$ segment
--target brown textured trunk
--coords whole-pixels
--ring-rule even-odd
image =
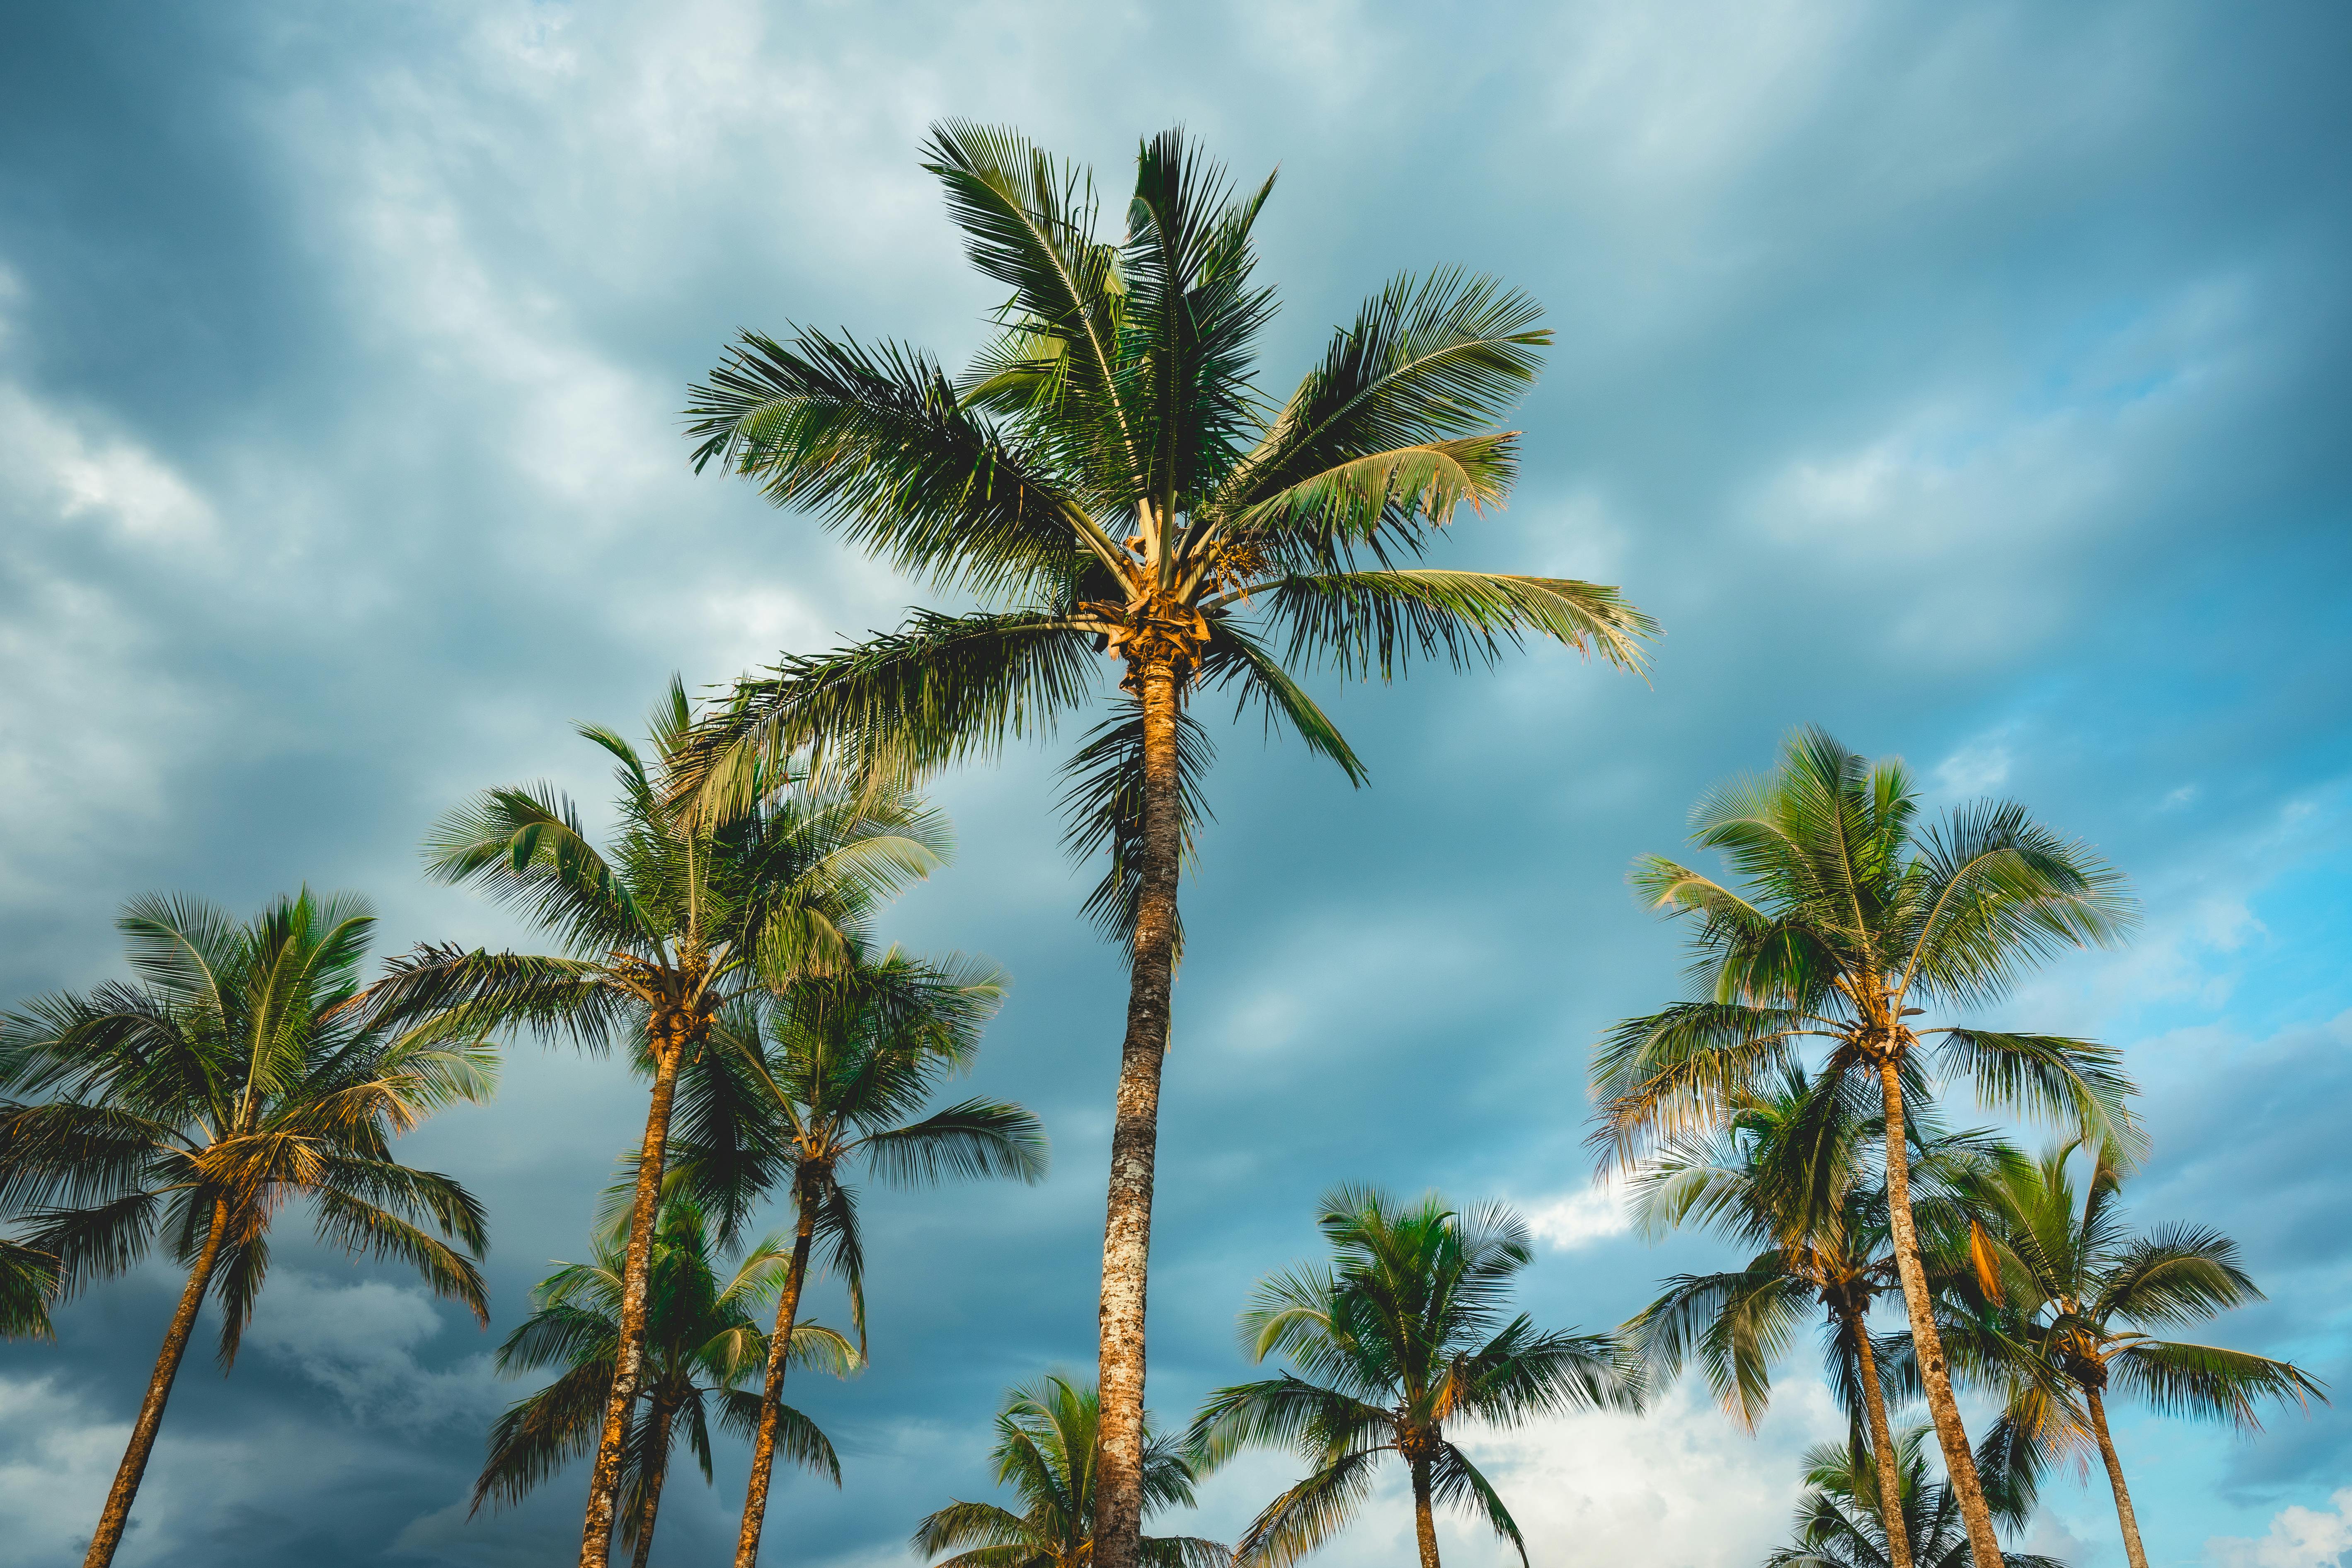
[[[734,1562],[738,1568],[755,1568],[771,1482],[782,1392],[788,1368],[790,1345],[812,1248],[814,1217],[813,1202],[803,1195],[795,1202],[798,1213],[794,1247],[766,1363],[759,1425],[754,1436],[751,1473]]]
[[[1847,1325],[1854,1339],[1879,1489],[1881,1516],[1887,1536],[1891,1568],[1911,1568],[1912,1555],[1901,1500],[1898,1467],[1874,1355],[1863,1311],[1850,1313]]]
[[[203,1249],[192,1268],[164,1339],[132,1433],[84,1560],[86,1568],[104,1568],[111,1563],[128,1526],[130,1512],[152,1449],[167,1402],[225,1238],[228,1211],[217,1202]]]
[[[2114,1446],[2100,1392],[2095,1389],[2085,1389],[2086,1399],[2115,1500],[2130,1568],[2147,1568],[2147,1561],[2117,1452]]]
[[[644,1496],[636,1525],[636,1542],[633,1557],[633,1568],[646,1568],[664,1486],[675,1411],[673,1406],[657,1404],[652,1415],[653,1437],[644,1460],[648,1472],[642,1488]]]
[[[1433,1522],[1430,1459],[1419,1458],[1411,1461],[1410,1469],[1414,1509],[1416,1540],[1421,1568],[1441,1568]]]
[[[661,1025],[667,1037],[659,1043],[655,1081],[634,1194],[630,1233],[624,1263],[619,1342],[614,1377],[591,1479],[580,1558],[581,1568],[608,1568],[617,1494],[629,1417],[642,1387],[647,1281],[676,1080],[689,1046],[688,1031],[666,1019]]]
[[[1947,1477],[1966,1524],[1975,1568],[2003,1568],[2003,1559],[1952,1389],[1948,1363],[1933,1320],[1932,1300],[1920,1257],[1908,1193],[1908,1171],[1902,1089],[1896,1060],[1891,1054],[1878,1063],[1885,1115],[1889,1215],[1893,1244],[1922,1381],[1932,1420],[1946,1463]]]
[[[1181,840],[1177,763],[1178,699],[1173,662],[1164,655],[1145,663],[1138,681],[1144,727],[1143,838],[1129,1000],[1116,1100],[1099,1305],[1099,1415],[1092,1568],[1136,1568],[1141,1517],[1147,1279],[1161,1069],[1169,1035]]]

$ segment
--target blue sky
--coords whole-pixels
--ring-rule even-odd
[[[1715,4],[1390,5],[566,5],[19,7],[0,65],[0,997],[116,973],[115,907],[145,889],[190,889],[241,910],[302,881],[367,891],[383,910],[382,945],[516,938],[491,910],[416,875],[424,825],[473,788],[544,776],[600,800],[604,772],[572,721],[631,722],[674,669],[697,685],[892,622],[919,594],[734,483],[689,475],[676,410],[734,329],[803,321],[967,352],[992,295],[966,268],[914,149],[936,116],[1010,121],[1119,182],[1137,137],[1181,121],[1241,172],[1283,171],[1259,234],[1283,301],[1265,368],[1283,385],[1362,296],[1399,270],[1456,263],[1495,271],[1544,300],[1559,343],[1525,412],[1526,474],[1508,510],[1464,524],[1446,561],[1618,582],[1668,629],[1648,683],[1537,652],[1488,676],[1325,690],[1375,777],[1365,791],[1248,726],[1222,736],[1169,1075],[1154,1278],[1152,1404],[1171,1418],[1242,1370],[1229,1326],[1255,1277],[1310,1252],[1313,1196],[1342,1178],[1518,1202],[1547,1238],[1525,1300],[1548,1324],[1612,1324],[1712,1243],[1642,1244],[1586,1179],[1582,1061],[1599,1028],[1675,993],[1675,937],[1633,910],[1622,874],[1635,852],[1676,849],[1691,801],[1806,721],[1912,763],[1937,802],[2012,794],[2132,873],[2147,921],[2131,949],[2059,963],[1999,1012],[2126,1047],[2156,1143],[2133,1212],[2228,1228],[2272,1297],[2214,1331],[2352,1385],[2345,1109],[2352,1100],[2352,658],[2346,21],[2327,5]],[[919,1513],[984,1488],[985,1419],[1007,1383],[1087,1363],[1121,976],[1056,846],[1052,752],[940,781],[961,854],[890,916],[901,941],[988,953],[1015,983],[975,1079],[1045,1117],[1058,1163],[1043,1188],[870,1198],[875,1366],[857,1383],[798,1390],[845,1447],[845,1488],[784,1493],[771,1555],[826,1567],[897,1563]],[[538,1563],[576,1539],[576,1476],[506,1515],[462,1518],[484,1426],[514,1391],[488,1371],[488,1339],[412,1286],[289,1245],[235,1376],[187,1368],[123,1563]],[[1792,1364],[1760,1436],[1740,1436],[1698,1395],[1480,1440],[1547,1567],[1625,1559],[1744,1568],[1784,1535],[1798,1450],[1837,1427],[1823,1392]],[[75,1303],[57,1344],[0,1350],[0,1526],[27,1562],[71,1561],[103,1495],[173,1290],[155,1272]],[[590,1200],[643,1102],[615,1065],[520,1047],[495,1106],[442,1119],[406,1146],[488,1200],[500,1333],[551,1258],[583,1257]],[[2120,1433],[2158,1564],[2320,1568],[2352,1542],[2351,1416],[2326,1409],[2250,1440],[2130,1416]],[[2083,1568],[2122,1563],[2102,1489],[2056,1484],[2033,1541]],[[713,1554],[740,1480],[724,1459],[717,1488],[673,1490],[656,1562]],[[1217,1479],[1188,1530],[1225,1539],[1287,1475],[1271,1457]],[[1408,1522],[1389,1493],[1324,1562],[1397,1562]],[[1501,1564],[1494,1542],[1453,1533],[1450,1561]]]

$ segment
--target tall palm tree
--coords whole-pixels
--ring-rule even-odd
[[[2145,1237],[2131,1234],[2118,1204],[2126,1164],[2110,1146],[2092,1145],[2087,1181],[2077,1185],[2073,1158],[2084,1145],[2071,1140],[2004,1173],[1990,1188],[1998,1208],[1979,1249],[1981,1286],[2001,1310],[1962,1348],[1966,1362],[1984,1368],[2008,1394],[2008,1415],[2026,1443],[2048,1455],[2095,1444],[2109,1479],[2131,1568],[2148,1568],[2136,1515],[2106,1415],[2105,1396],[2116,1390],[2139,1395],[2161,1412],[2224,1420],[2244,1429],[2259,1429],[2258,1401],[2326,1399],[2321,1384],[2290,1363],[2219,1347],[2158,1339],[2147,1330],[2206,1320],[2263,1295],[2241,1266],[2235,1241],[2209,1227],[2170,1225]]]
[[[1461,506],[1500,505],[1517,470],[1516,434],[1494,426],[1533,376],[1549,335],[1526,296],[1456,270],[1397,279],[1372,297],[1279,405],[1256,389],[1255,344],[1275,297],[1253,279],[1252,230],[1273,181],[1243,195],[1178,131],[1141,145],[1122,235],[1103,239],[1093,179],[1008,131],[955,122],[936,126],[926,153],[977,269],[1010,293],[997,339],[957,378],[922,350],[800,331],[782,341],[749,332],[691,398],[695,458],[755,479],[776,504],[811,510],[858,544],[983,606],[964,615],[918,610],[899,630],[744,681],[707,732],[708,789],[739,798],[758,766],[805,750],[821,763],[897,777],[997,752],[1008,737],[1046,733],[1117,674],[1120,696],[1070,765],[1071,846],[1110,861],[1087,907],[1129,950],[1130,988],[1115,1105],[1100,1304],[1102,1568],[1131,1568],[1140,1514],[1146,1285],[1159,1098],[1181,931],[1176,902],[1213,743],[1188,707],[1204,689],[1230,690],[1362,782],[1363,765],[1292,673],[1319,662],[1352,678],[1402,675],[1411,656],[1486,664],[1534,634],[1634,668],[1652,622],[1611,589],[1574,580],[1411,566]]]
[[[1343,1185],[1325,1196],[1318,1223],[1334,1253],[1328,1268],[1300,1268],[1263,1280],[1240,1321],[1242,1343],[1254,1361],[1282,1353],[1300,1371],[1212,1393],[1195,1421],[1191,1439],[1213,1463],[1250,1443],[1296,1447],[1315,1468],[1260,1512],[1235,1550],[1234,1563],[1253,1568],[1284,1568],[1343,1529],[1368,1495],[1381,1455],[1398,1455],[1409,1469],[1422,1568],[1439,1568],[1433,1504],[1472,1508],[1526,1560],[1525,1539],[1491,1484],[1445,1434],[1450,1424],[1465,1421],[1507,1426],[1557,1410],[1636,1405],[1642,1385],[1608,1336],[1538,1331],[1524,1313],[1504,1320],[1510,1279],[1533,1258],[1527,1229],[1508,1209],[1490,1204],[1460,1215],[1434,1194],[1407,1206],[1373,1189]]]
[[[2053,1117],[2104,1137],[2137,1139],[2117,1052],[2085,1039],[1955,1026],[1922,1030],[1912,1023],[1927,1004],[1967,1007],[1998,999],[2024,971],[2067,948],[2118,941],[2134,918],[2121,877],[2083,845],[2063,840],[2013,803],[1988,802],[1955,808],[1940,825],[1922,826],[1916,787],[1898,762],[1870,763],[1815,728],[1792,735],[1773,776],[1723,785],[1694,811],[1694,840],[1722,854],[1745,886],[1737,891],[1659,856],[1637,861],[1632,880],[1654,909],[1694,916],[1699,996],[1616,1026],[1594,1057],[1599,1145],[1627,1166],[1660,1138],[1723,1123],[1752,1086],[1797,1058],[1809,1040],[1827,1045],[1816,1081],[1874,1080],[1881,1102],[1888,1221],[1920,1378],[1978,1568],[2000,1568],[2000,1546],[1953,1394],[1910,1198],[1906,1101],[1924,1092],[1927,1071],[1973,1079],[1981,1100]]]
[[[955,1501],[924,1518],[912,1538],[913,1550],[921,1556],[957,1552],[933,1568],[1090,1568],[1097,1560],[1093,1537],[1100,1404],[1097,1390],[1050,1375],[1011,1392],[996,1419],[997,1441],[992,1451],[997,1484],[1014,1488],[1024,1506],[1019,1514],[994,1504]],[[1196,1468],[1181,1447],[1160,1436],[1147,1424],[1143,1479],[1147,1517],[1164,1506],[1193,1506]],[[1227,1547],[1203,1539],[1180,1537],[1141,1537],[1138,1559],[1150,1568],[1225,1568],[1231,1559]]]
[[[289,1200],[306,1200],[322,1244],[415,1267],[436,1293],[462,1303],[487,1324],[484,1286],[471,1258],[487,1245],[481,1207],[453,1178],[401,1165],[392,1141],[444,1106],[487,1100],[495,1081],[494,1059],[479,1031],[460,1018],[405,1026],[352,1009],[374,917],[352,895],[314,898],[306,889],[243,923],[200,900],[152,896],[131,901],[119,920],[135,981],[40,998],[0,1019],[0,1090],[20,1098],[0,1108],[0,1207],[28,1212],[27,1247],[51,1259],[64,1293],[137,1266],[162,1238],[186,1276],[133,1428],[85,1559],[87,1568],[110,1563],[120,1544],[194,1322],[208,1293],[221,1310],[220,1363],[230,1367],[268,1270],[270,1224]]]
[[[1884,1184],[1873,1154],[1880,1134],[1877,1118],[1849,1079],[1817,1087],[1793,1064],[1737,1106],[1725,1130],[1675,1139],[1637,1172],[1631,1188],[1638,1224],[1651,1236],[1691,1221],[1709,1225],[1759,1250],[1737,1270],[1671,1278],[1658,1298],[1626,1325],[1624,1334],[1657,1376],[1669,1379],[1694,1357],[1727,1413],[1751,1432],[1769,1403],[1772,1365],[1814,1310],[1823,1316],[1822,1355],[1829,1384],[1853,1423],[1869,1434],[1865,1450],[1879,1469],[1874,1494],[1885,1508],[1897,1507],[1903,1495],[1885,1384],[1891,1370],[1901,1392],[1916,1378],[1907,1342],[1874,1337],[1867,1320],[1878,1298],[1899,1291]],[[1989,1170],[2011,1155],[2007,1146],[1981,1132],[1943,1133],[1916,1110],[1909,1120],[1913,1211],[1931,1233],[1964,1232],[1970,1214],[1967,1199]],[[1906,1532],[1885,1521],[1893,1568],[1911,1568]]]
[[[1808,1488],[1796,1510],[1794,1544],[1771,1552],[1763,1568],[1890,1568],[1907,1561],[1922,1568],[1970,1568],[1972,1547],[1951,1488],[1930,1478],[1925,1449],[1930,1428],[1917,1426],[1902,1433],[1892,1468],[1897,1491],[1891,1506],[1882,1491],[1888,1470],[1859,1438],[1839,1445],[1816,1445],[1802,1457]],[[2063,1561],[2036,1554],[2004,1552],[2006,1568],[2066,1568]],[[2002,1512],[2002,1522],[2021,1526],[2031,1508]]]
[[[849,1173],[860,1165],[891,1185],[921,1185],[956,1177],[1041,1180],[1047,1167],[1047,1143],[1037,1118],[1016,1104],[971,1098],[926,1115],[919,1114],[943,1081],[972,1063],[981,1032],[1004,994],[1001,973],[968,960],[924,961],[892,949],[877,955],[859,949],[830,974],[803,976],[779,994],[721,1016],[709,1069],[689,1087],[678,1176],[727,1214],[742,1214],[760,1193],[788,1192],[795,1213],[793,1241],[780,1278],[773,1334],[755,1411],[751,1464],[735,1562],[742,1568],[756,1564],[782,1415],[786,1359],[816,1247],[846,1289],[860,1352],[865,1348],[862,1239]]]
[[[682,1436],[708,1483],[712,1477],[711,1405],[717,1404],[719,1425],[749,1436],[761,1420],[758,1396],[739,1387],[766,1363],[770,1346],[756,1313],[781,1289],[791,1254],[772,1241],[751,1247],[730,1276],[720,1279],[709,1224],[693,1200],[674,1192],[663,1204],[648,1275],[645,1384],[625,1450],[620,1536],[637,1568],[647,1563],[671,1451]],[[556,1381],[509,1408],[492,1427],[488,1456],[473,1494],[473,1508],[510,1505],[564,1465],[590,1451],[598,1436],[617,1352],[625,1236],[615,1230],[600,1238],[595,1264],[566,1264],[534,1289],[535,1312],[511,1333],[498,1352],[497,1367],[504,1376],[560,1366]],[[772,1424],[789,1458],[839,1482],[839,1465],[830,1443],[809,1418],[786,1407]],[[796,1326],[789,1352],[793,1360],[844,1373],[859,1363],[855,1348],[835,1331],[808,1322]]]
[[[473,885],[518,910],[563,942],[563,953],[546,956],[422,946],[370,991],[370,1006],[389,1016],[453,1017],[478,1027],[532,1027],[601,1050],[615,1031],[631,1037],[653,1081],[624,1260],[620,1347],[591,1475],[580,1562],[584,1568],[606,1564],[631,1412],[642,1391],[646,1285],[672,1110],[680,1073],[708,1054],[714,1020],[733,1001],[844,961],[877,897],[939,862],[940,829],[936,818],[902,796],[846,802],[806,794],[778,773],[742,812],[689,815],[674,798],[669,770],[689,731],[693,714],[677,681],[651,719],[653,759],[608,729],[583,725],[578,731],[616,758],[618,826],[605,850],[589,841],[572,801],[545,784],[489,790],[439,821],[427,838],[428,872],[440,881]]]

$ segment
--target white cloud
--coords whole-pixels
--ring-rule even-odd
[[[2258,1539],[2223,1536],[2210,1537],[2203,1547],[2207,1560],[2221,1568],[2336,1568],[2352,1548],[2352,1487],[2336,1491],[2332,1498],[2333,1510],[2320,1510],[2298,1505],[2281,1510],[2273,1519],[2267,1535]]]
[[[1534,1235],[1559,1250],[1570,1250],[1630,1231],[1633,1222],[1618,1184],[1597,1178],[1587,1186],[1516,1205]]]

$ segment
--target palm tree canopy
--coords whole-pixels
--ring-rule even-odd
[[[1764,1568],[1887,1568],[1891,1561],[1877,1469],[1865,1446],[1858,1439],[1845,1444],[1815,1446],[1802,1459],[1807,1488],[1796,1510],[1793,1544],[1771,1552]],[[1904,1432],[1896,1440],[1899,1510],[1916,1568],[1969,1568],[1969,1543],[1957,1503],[1948,1486],[1929,1475],[1926,1446],[1929,1429],[1923,1426]],[[2066,1568],[2061,1560],[2035,1554],[2003,1552],[2007,1568]],[[1999,1476],[1987,1474],[1988,1490],[2000,1494]],[[2011,1512],[2006,1522],[2021,1526],[2023,1514]]]
[[[1459,1213],[1433,1194],[1408,1205],[1371,1188],[1341,1186],[1325,1196],[1318,1222],[1333,1254],[1328,1267],[1297,1268],[1264,1280],[1239,1321],[1243,1348],[1255,1360],[1284,1355],[1298,1372],[1213,1392],[1192,1426],[1192,1440],[1213,1463],[1250,1444],[1293,1447],[1314,1466],[1313,1474],[1268,1505],[1236,1548],[1236,1562],[1284,1568],[1341,1530],[1370,1491],[1374,1462],[1388,1452],[1427,1468],[1435,1501],[1472,1509],[1525,1556],[1523,1537],[1489,1482],[1444,1432],[1458,1420],[1508,1426],[1560,1409],[1637,1406],[1643,1393],[1639,1373],[1608,1336],[1538,1331],[1524,1313],[1507,1316],[1511,1279],[1533,1259],[1528,1234],[1517,1217],[1497,1204]]]
[[[1023,1505],[1020,1513],[993,1504],[957,1501],[924,1518],[912,1537],[913,1550],[924,1558],[954,1552],[934,1568],[1084,1568],[1091,1560],[1095,1457],[1101,1406],[1096,1389],[1051,1374],[1010,1392],[995,1421],[997,1438],[992,1451],[996,1484],[1013,1489]],[[1192,1507],[1197,1461],[1184,1447],[1148,1426],[1143,1477],[1146,1517],[1168,1507]],[[1191,1537],[1144,1537],[1140,1560],[1155,1568],[1225,1568],[1231,1554],[1223,1544]]]
[[[134,980],[39,998],[1,1018],[0,1206],[26,1216],[24,1245],[43,1258],[64,1294],[138,1265],[161,1237],[177,1262],[193,1265],[217,1226],[221,1245],[210,1288],[222,1310],[221,1363],[232,1362],[269,1266],[269,1224],[287,1201],[306,1200],[322,1244],[404,1264],[487,1322],[484,1286],[473,1260],[488,1245],[481,1205],[452,1178],[400,1164],[392,1142],[441,1108],[487,1100],[495,1084],[495,1058],[480,1029],[463,1017],[402,1021],[354,1008],[374,917],[353,895],[313,896],[306,888],[243,923],[203,900],[158,895],[131,901],[119,921]]]
[[[1531,300],[1491,279],[1450,270],[1395,280],[1372,297],[1285,399],[1259,392],[1255,349],[1275,298],[1255,280],[1252,230],[1274,182],[1241,191],[1179,131],[1143,143],[1120,237],[1105,240],[1092,177],[1008,132],[958,121],[935,126],[926,154],[976,268],[1009,292],[995,338],[959,376],[921,350],[798,329],[779,339],[748,331],[690,400],[696,468],[716,462],[759,483],[775,503],[811,510],[859,546],[982,606],[964,615],[917,612],[900,630],[832,655],[790,658],[744,684],[708,732],[710,782],[743,799],[758,769],[800,751],[903,777],[1045,731],[1097,696],[1098,674],[1115,660],[1129,667],[1126,690],[1070,773],[1074,847],[1110,849],[1113,867],[1090,907],[1116,931],[1132,919],[1139,790],[1120,758],[1141,746],[1134,670],[1155,658],[1171,661],[1181,688],[1226,689],[1361,781],[1363,767],[1293,671],[1320,662],[1350,678],[1394,678],[1414,656],[1478,665],[1533,635],[1635,668],[1654,624],[1611,588],[1568,579],[1427,568],[1412,564],[1459,510],[1501,504],[1517,468],[1517,435],[1494,427],[1534,375],[1549,336]],[[1185,772],[1196,777],[1211,753],[1206,731],[1187,728]]]
[[[2131,1230],[2120,1205],[2121,1185],[2130,1167],[2113,1148],[2067,1141],[2001,1173],[1990,1189],[1994,1210],[1980,1248],[1975,1283],[1989,1311],[1965,1324],[1960,1346],[1980,1381],[2008,1390],[2010,1415],[2043,1453],[2063,1453],[2092,1440],[2081,1406],[2081,1394],[2121,1391],[2138,1395],[2161,1412],[2225,1421],[2248,1431],[2260,1429],[2259,1405],[2265,1399],[2305,1405],[2325,1395],[2324,1385],[2290,1363],[2214,1346],[2165,1340],[2149,1331],[2205,1321],[2263,1296],[2242,1267],[2236,1242],[2210,1227],[2168,1225],[2143,1236]]]
[[[749,1248],[730,1273],[722,1273],[712,1226],[691,1198],[675,1192],[663,1205],[648,1277],[646,1403],[666,1408],[709,1481],[711,1472],[710,1424],[714,1404],[719,1425],[740,1431],[756,1419],[756,1397],[740,1387],[764,1367],[769,1345],[761,1320],[782,1282],[791,1249],[771,1238]],[[475,1489],[472,1508],[509,1506],[572,1461],[588,1455],[596,1441],[619,1342],[626,1211],[621,1226],[600,1235],[595,1263],[562,1265],[533,1289],[534,1312],[499,1346],[496,1365],[503,1376],[557,1369],[555,1381],[509,1408],[491,1429],[488,1457]],[[858,1352],[841,1335],[817,1323],[798,1324],[789,1351],[793,1362],[845,1375],[862,1365]],[[784,1410],[782,1445],[790,1457],[839,1483],[839,1465],[829,1442],[806,1415]],[[640,1514],[634,1495],[666,1458],[650,1452],[656,1423],[640,1412],[625,1454],[632,1500],[622,1512],[625,1535]]]
[[[1617,1026],[1596,1054],[1593,1075],[1602,1107],[1595,1143],[1629,1164],[1655,1140],[1725,1122],[1746,1090],[1798,1060],[1803,1041],[1829,1042],[1822,1075],[1835,1078],[1892,1059],[1907,1066],[1915,1047],[1933,1039],[1932,1062],[1941,1077],[1972,1079],[1984,1101],[2048,1116],[2126,1146],[2139,1138],[2117,1052],[2094,1042],[2056,1036],[1955,1026],[1917,1031],[1906,1021],[1928,1005],[1970,1007],[2000,998],[2024,972],[2070,947],[2116,942],[2136,921],[2123,879],[2085,846],[2063,839],[2012,802],[1983,802],[1953,809],[1940,824],[1922,825],[1917,788],[1899,762],[1868,763],[1819,729],[1792,735],[1772,776],[1736,781],[1706,796],[1693,814],[1694,841],[1720,854],[1736,876],[1730,887],[1660,856],[1637,861],[1631,879],[1650,907],[1692,920],[1694,999]]]

